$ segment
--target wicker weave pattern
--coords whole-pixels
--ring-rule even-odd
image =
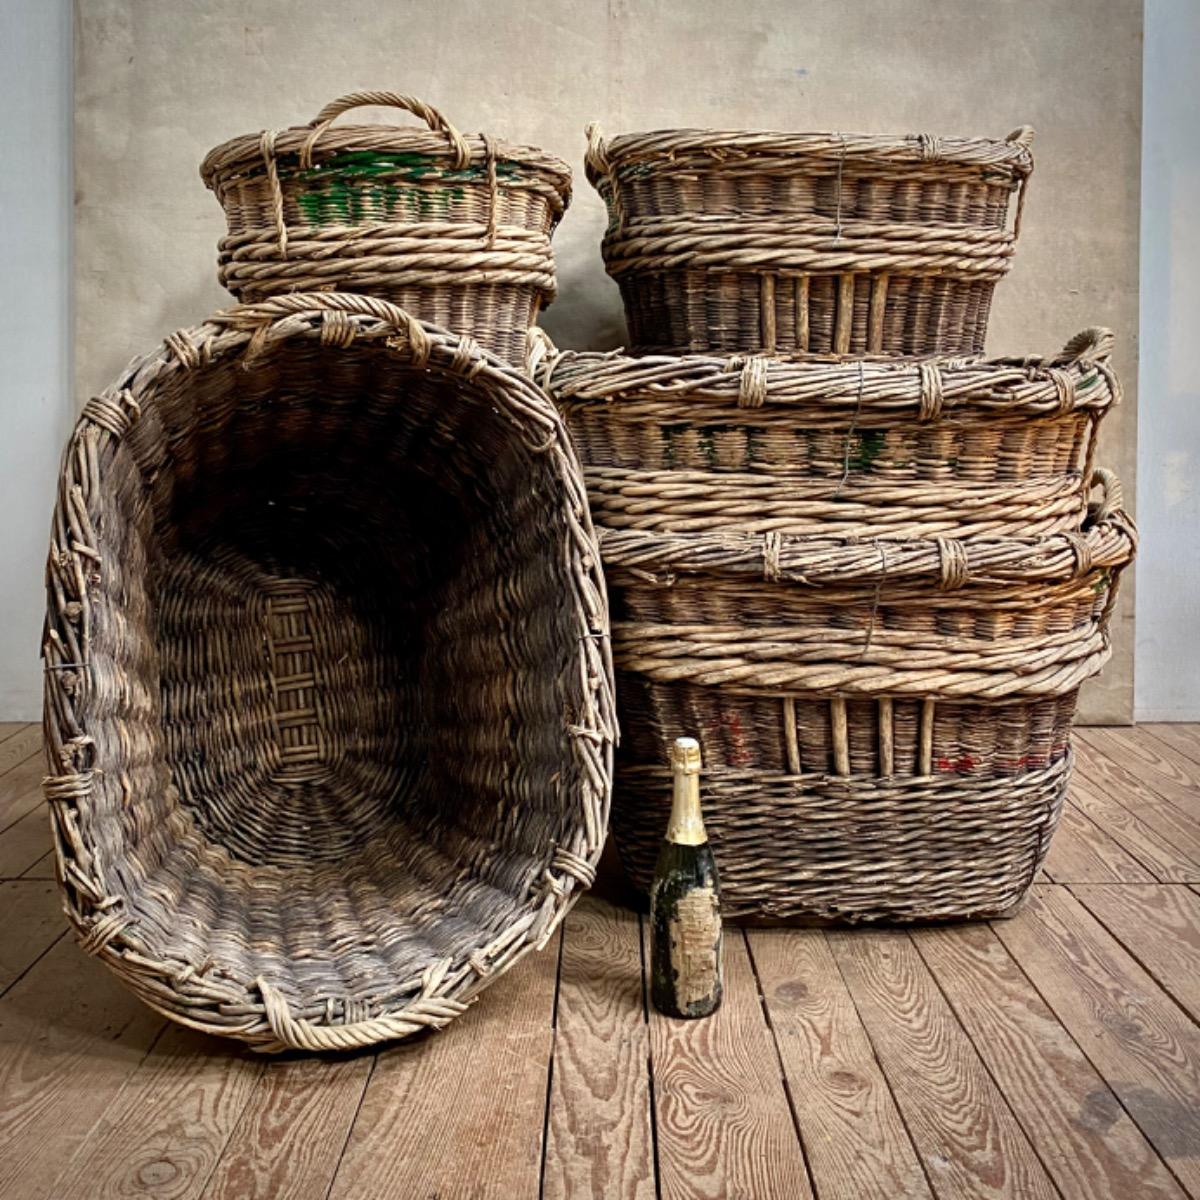
[[[1083,481],[1091,474],[1098,424],[1121,392],[1108,363],[1113,339],[1108,330],[1085,330],[1055,359],[844,361],[561,354],[541,370],[579,445],[595,517],[606,529],[689,533],[712,532],[887,538],[1032,536],[1079,530],[1087,508]]]
[[[1025,182],[1032,170],[1032,131],[1024,126],[1003,142],[912,135],[898,138],[835,134],[745,133],[681,130],[603,138],[594,124],[588,131],[587,175],[608,204],[610,224],[602,247],[609,273],[620,283],[632,342],[640,348],[696,352],[979,353],[983,347],[993,285],[1008,269],[1019,227]],[[1007,217],[1012,191],[1020,191],[1015,224],[1009,230]]]
[[[330,103],[309,125],[236,138],[211,151],[200,171],[226,210],[229,233],[220,245],[220,281],[241,299],[253,301],[284,292],[333,289],[368,293],[392,300],[423,318],[472,337],[514,363],[523,356],[526,331],[556,292],[550,236],[571,196],[568,165],[533,148],[508,145],[485,136],[464,136],[436,110],[413,97],[384,92],[359,92]],[[362,105],[389,105],[411,111],[429,125],[429,132],[382,126],[333,126],[338,115]]]
[[[48,571],[46,727],[51,773],[46,785],[67,912],[81,942],[157,1010],[193,1027],[241,1038],[259,1049],[349,1049],[443,1025],[524,952],[543,943],[592,874],[605,834],[614,729],[605,595],[579,470],[561,423],[541,392],[517,371],[380,300],[300,294],[234,310],[174,336],[86,406],[64,458]]]

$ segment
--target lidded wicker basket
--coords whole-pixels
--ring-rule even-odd
[[[525,353],[526,331],[556,292],[550,237],[570,198],[570,170],[566,163],[535,148],[511,145],[484,135],[463,135],[436,109],[413,96],[363,90],[328,103],[308,125],[236,137],[210,151],[200,172],[225,209],[229,232],[220,245],[220,281],[241,300],[252,301],[281,293],[340,289],[388,298],[420,318],[466,334],[513,363]],[[333,126],[338,115],[361,106],[393,106],[410,111],[430,126],[427,131],[385,125]]]
[[[154,1008],[192,1027],[241,1039],[260,1049],[349,1049],[443,1025],[528,949],[543,944],[592,874],[605,836],[614,734],[606,600],[579,468],[560,420],[542,392],[517,370],[382,301],[335,294],[285,296],[232,310],[171,338],[86,405],[64,456],[48,571],[46,734],[52,773],[46,784],[66,909],[82,943]]]
[[[1026,182],[1032,170],[1032,130],[1025,126],[1003,140],[824,133],[723,132],[681,129],[603,138],[595,124],[588,129],[587,174],[606,202],[610,220],[602,248],[608,272],[620,285],[632,345],[667,352],[957,353],[982,353],[994,284],[1007,272],[1019,229]],[[1012,227],[1008,216],[1013,192],[1019,193]]]
[[[1024,539],[861,541],[723,534],[663,534],[634,530],[601,532],[601,544],[613,601],[613,646],[624,740],[617,767],[612,829],[623,862],[637,885],[648,888],[669,802],[667,751],[685,731],[700,740],[704,758],[705,819],[721,875],[723,904],[731,916],[906,920],[1001,916],[1018,906],[1035,878],[1059,818],[1070,772],[1069,732],[1079,688],[1109,657],[1108,623],[1119,574],[1133,556],[1135,535],[1112,476],[1101,472],[1104,495],[1081,533]]]

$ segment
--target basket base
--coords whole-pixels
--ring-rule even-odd
[[[1039,870],[1061,812],[1070,773],[1069,755],[1041,770],[1016,776],[974,777],[954,774],[881,778],[874,776],[784,775],[722,769],[704,772],[705,819],[720,873],[723,913],[731,920],[910,923],[1001,918],[1017,912]],[[669,772],[664,768],[628,765],[618,771],[613,814],[614,834],[622,863],[636,887],[648,890],[657,848],[669,814]]]

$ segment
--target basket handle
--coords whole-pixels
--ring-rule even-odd
[[[1028,181],[1033,168],[1033,157],[1031,149],[1035,134],[1034,128],[1029,125],[1022,125],[1010,133],[1005,139],[1007,143],[1020,146],[1027,151],[1031,168],[1022,175],[1018,184],[1018,192],[1016,212],[1014,220],[1013,234],[1014,240],[1019,238],[1027,192]]]
[[[1115,337],[1111,329],[1097,326],[1085,329],[1071,338],[1062,349],[1059,358],[1064,360],[1077,361],[1086,359],[1092,361],[1106,361],[1111,357],[1115,344]]]
[[[261,350],[273,325],[288,317],[320,310],[324,315],[321,333],[322,339],[337,344],[348,345],[356,335],[355,327],[347,318],[354,315],[372,317],[391,327],[399,337],[388,342],[390,350],[407,351],[415,367],[425,367],[432,348],[429,334],[420,320],[398,306],[383,299],[347,293],[313,292],[282,294],[233,308],[210,319],[239,330],[249,330],[252,336],[245,353],[246,359],[253,359]]]
[[[607,174],[610,165],[607,156],[607,146],[599,122],[593,121],[586,126],[585,131],[587,142],[585,161],[597,175]]]
[[[1107,522],[1124,509],[1122,485],[1114,472],[1106,468],[1095,468],[1089,482],[1089,490],[1100,490],[1101,497],[1094,511],[1094,520],[1098,524]]]
[[[406,110],[424,121],[433,132],[441,132],[445,135],[454,154],[454,164],[457,169],[464,169],[469,165],[471,152],[466,140],[456,127],[449,122],[440,111],[416,97],[387,91],[374,91],[364,90],[347,94],[328,103],[309,124],[312,130],[301,147],[299,155],[301,165],[306,168],[312,167],[312,154],[318,141],[339,115],[356,107],[373,106],[395,107]]]

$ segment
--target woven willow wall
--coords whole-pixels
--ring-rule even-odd
[[[617,289],[604,274],[599,253],[603,206],[583,179],[584,124],[598,118],[608,132],[683,125],[1003,135],[1022,122],[1037,127],[1036,164],[1015,269],[997,290],[988,349],[995,353],[1052,352],[1085,325],[1103,324],[1119,332],[1115,364],[1126,384],[1126,403],[1107,421],[1100,459],[1120,472],[1128,498],[1134,497],[1141,24],[1140,0],[1012,0],[1002,5],[936,3],[932,0],[861,0],[840,6],[824,0],[608,0],[499,0],[438,3],[299,0],[79,0],[76,7],[77,393],[83,398],[171,328],[192,323],[228,300],[216,283],[214,246],[224,227],[219,207],[198,179],[197,166],[208,148],[233,134],[308,120],[329,98],[360,86],[388,87],[414,93],[439,106],[459,126],[537,145],[570,161],[576,173],[576,198],[557,236],[560,296],[544,322],[563,347],[612,347],[624,340]],[[1083,699],[1084,720],[1126,722],[1132,714],[1133,605],[1130,576],[1114,624],[1115,658]]]

